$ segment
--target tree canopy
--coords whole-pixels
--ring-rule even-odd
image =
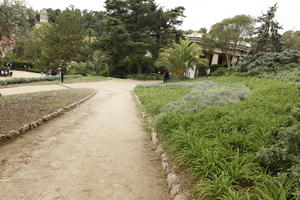
[[[168,70],[172,72],[181,79],[183,79],[184,75],[185,72],[190,69],[194,69],[195,66],[199,64],[203,64],[207,62],[207,60],[199,57],[204,55],[203,54],[201,50],[199,49],[199,45],[195,43],[193,43],[188,40],[182,40],[178,43],[174,42],[173,43],[170,47],[163,48],[160,54],[160,56],[157,62],[157,65],[162,66],[166,66]]]
[[[300,50],[300,31],[287,31],[283,34],[282,38],[282,42],[284,46],[285,47],[289,49],[296,50]]]
[[[222,20],[222,21],[213,25],[207,34],[205,29],[200,29],[203,34],[203,42],[204,48],[211,50],[217,48],[222,50],[226,54],[226,58],[228,67],[231,67],[230,54],[235,56],[237,49],[239,45],[245,45],[246,42],[248,42],[252,35],[254,30],[254,23],[253,19],[249,16],[245,15],[238,15],[234,17]]]
[[[122,62],[122,58],[129,58],[137,63],[138,68],[136,72],[142,73],[143,67],[141,62],[146,54],[149,50],[154,58],[158,58],[159,49],[168,44],[173,40],[180,36],[180,32],[175,28],[182,23],[184,7],[178,7],[165,11],[156,4],[154,0],[106,0],[105,3],[107,21],[113,21],[119,23],[106,23],[106,30],[112,31],[113,30],[128,34],[128,38],[126,35],[126,40],[121,41],[124,48],[113,48],[116,50],[114,51],[111,50],[111,41],[100,38],[98,42],[103,43],[99,45],[103,51],[108,52],[113,58],[115,64]],[[130,48],[130,51],[124,51],[125,48]],[[105,37],[107,37],[108,33],[104,33]]]
[[[83,22],[80,11],[73,8],[68,8],[59,15],[57,19],[57,23],[50,25],[48,30],[44,36],[45,49],[47,58],[49,64],[52,62],[59,62],[63,60],[67,62],[70,61],[80,61],[81,52],[83,44],[84,35]]]

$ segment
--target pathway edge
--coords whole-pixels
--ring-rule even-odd
[[[17,129],[10,131],[6,134],[0,134],[0,145],[4,144],[4,143],[23,135],[28,132],[28,131],[36,128],[57,117],[70,110],[78,106],[92,97],[98,92],[96,91],[93,92],[93,93],[83,98],[76,102],[69,105],[56,110],[53,113],[46,115],[35,121],[30,123],[28,123]]]

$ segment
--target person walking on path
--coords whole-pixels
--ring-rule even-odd
[[[163,82],[163,83],[167,82],[169,80],[170,76],[169,71],[168,73],[168,69],[165,73],[164,71]]]
[[[206,77],[210,76],[211,75],[210,72],[211,72],[209,67],[208,67],[205,69],[206,73]]]
[[[66,73],[66,69],[64,65],[65,64],[61,64],[59,70],[60,68],[61,82],[64,82],[64,76]]]

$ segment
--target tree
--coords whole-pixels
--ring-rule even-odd
[[[49,8],[47,9],[46,9],[48,16],[48,22],[52,24],[57,22],[57,20],[59,16],[62,12],[60,9],[54,9],[56,10]]]
[[[239,45],[244,45],[250,38],[253,33],[254,27],[253,23],[254,23],[253,19],[249,16],[245,15],[238,15],[234,17],[226,19],[212,26],[208,34],[205,34],[205,30],[201,30],[204,34],[203,39],[203,44],[204,48],[211,50],[217,48],[222,50],[225,54],[228,67],[231,67],[231,62],[230,55],[235,56]]]
[[[193,68],[198,64],[203,64],[208,63],[206,59],[201,58],[199,57],[204,55],[203,54],[199,48],[198,44],[192,43],[188,40],[180,40],[180,42],[179,43],[173,42],[173,44],[169,47],[162,49],[160,56],[157,62],[157,65],[164,66],[176,75],[181,79],[185,78],[184,77],[184,73],[191,68]]]
[[[299,57],[300,53],[297,51],[290,51],[288,50],[284,51],[283,45],[281,40],[282,36],[279,34],[279,30],[283,28],[274,20],[277,8],[277,4],[273,5],[275,6],[270,7],[266,14],[264,14],[256,20],[259,24],[255,32],[256,37],[252,41],[252,47],[247,56],[243,58],[239,65],[239,70],[243,72],[247,72],[251,71],[256,73],[262,71],[272,71],[276,73],[278,67],[283,67],[291,62],[298,62]]]
[[[83,24],[83,20],[81,15],[81,11],[73,8],[68,8],[59,15],[57,19],[57,23],[52,24],[49,28],[47,32],[45,33],[44,38],[45,56],[47,57],[48,63],[54,62],[58,63],[62,60],[67,61],[65,62],[72,61],[80,61],[81,57],[81,50],[83,46],[84,33]]]
[[[102,23],[104,24],[102,24],[104,31],[102,37],[98,38],[98,39],[94,45],[97,49],[104,50],[102,51],[110,57],[110,67],[111,65],[110,74],[113,70],[112,67],[117,67],[123,59],[125,59],[128,54],[128,51],[130,51],[129,40],[130,42],[130,36],[126,29],[124,25],[119,19],[111,17],[107,17]]]
[[[300,50],[300,31],[287,31],[283,34],[282,38],[282,42],[284,46],[285,47],[289,49],[296,50]]]
[[[17,38],[18,33],[23,33],[29,28],[35,25],[35,18],[34,11],[31,9],[26,8],[26,7],[22,1],[12,0],[4,0],[0,5],[0,57],[4,55],[5,47],[8,44],[14,43]]]
[[[281,36],[278,31],[282,28],[276,20],[275,22],[275,15],[278,7],[276,3],[274,6],[270,7],[266,14],[264,14],[255,21],[261,25],[256,29],[255,34],[256,36],[252,44],[252,49],[250,53],[250,54],[254,54],[260,52],[278,52],[282,51],[282,47]]]
[[[129,35],[126,46],[130,46],[130,51],[124,52],[120,49],[121,52],[117,52],[113,57],[114,60],[118,59],[119,55],[125,53],[125,55],[120,56],[128,58],[136,62],[138,67],[137,72],[142,73],[143,69],[142,60],[146,53],[150,51],[154,59],[158,57],[159,49],[174,40],[179,34],[175,27],[183,22],[179,17],[182,17],[184,8],[180,7],[165,11],[156,4],[154,0],[105,0],[106,16],[119,21],[125,29],[124,29]],[[116,27],[111,27],[111,29],[119,29],[119,24],[111,24]],[[102,49],[108,53],[111,49]]]
[[[101,36],[103,32],[103,26],[102,21],[104,20],[105,16],[104,12],[93,11],[83,10],[82,14],[83,18],[84,27],[86,34],[88,38],[88,42],[91,43],[93,38],[96,36],[102,37]]]

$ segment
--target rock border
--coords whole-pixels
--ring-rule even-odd
[[[141,112],[143,118],[147,119],[151,128],[151,138],[153,145],[154,145],[156,154],[160,157],[163,170],[167,178],[166,179],[168,187],[169,194],[169,198],[172,200],[188,200],[188,196],[187,192],[183,189],[182,185],[181,185],[178,177],[172,168],[170,163],[168,160],[168,156],[161,143],[158,137],[158,135],[152,125],[152,120],[150,116],[145,112]],[[132,94],[135,98],[141,108],[144,108],[142,104],[137,95],[133,92],[132,93]]]
[[[19,128],[8,132],[7,134],[0,134],[0,144],[6,142],[10,140],[18,137],[23,135],[28,132],[28,131],[38,127],[53,119],[74,108],[86,101],[92,97],[98,92],[96,91],[93,92],[93,93],[74,103],[59,109],[52,113],[44,116],[41,118],[33,122],[26,124]]]

